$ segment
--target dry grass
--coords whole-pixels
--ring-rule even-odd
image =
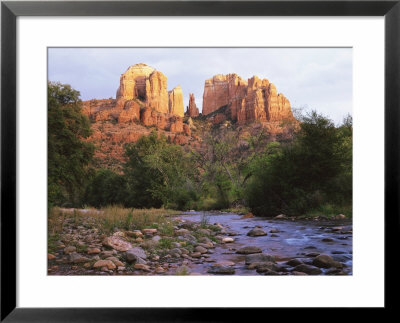
[[[130,230],[140,230],[144,228],[157,228],[166,226],[169,227],[172,223],[168,220],[168,216],[180,214],[179,211],[164,209],[131,209],[118,206],[109,206],[99,210],[94,208],[78,209],[64,209],[55,207],[50,210],[48,222],[50,235],[51,234],[61,233],[66,220],[67,219],[73,219],[76,225],[81,224],[84,220],[89,221],[98,227],[103,232],[108,234],[117,229]]]

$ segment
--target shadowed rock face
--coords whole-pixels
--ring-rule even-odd
[[[199,116],[199,110],[196,105],[195,100],[194,94],[192,93],[190,93],[189,96],[189,105],[188,105],[186,114],[190,117],[195,117]]]
[[[203,114],[207,115],[215,111],[224,106],[228,106],[227,114],[232,120],[241,123],[256,121],[266,122],[288,120],[294,120],[289,100],[282,94],[278,94],[275,85],[271,83],[266,79],[261,80],[256,75],[246,81],[236,74],[229,74],[227,75],[217,75],[210,79],[205,81],[203,100]]]

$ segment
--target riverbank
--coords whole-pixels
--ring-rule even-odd
[[[127,210],[70,210],[54,209],[50,220],[48,268],[49,275],[212,275],[216,274],[233,275],[318,275],[322,274],[335,275],[347,275],[352,273],[352,229],[351,222],[347,220],[325,221],[310,221],[283,219],[246,218],[242,215],[226,212],[194,212],[179,213],[169,210],[136,210],[132,213]]]

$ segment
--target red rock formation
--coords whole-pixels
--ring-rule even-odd
[[[189,96],[189,104],[187,108],[186,114],[190,117],[195,117],[199,116],[199,110],[196,105],[195,100],[194,94],[192,93],[190,93]]]
[[[131,101],[126,101],[124,108],[120,113],[118,117],[118,123],[134,122],[135,121],[140,120],[140,106],[137,102],[130,100]]]
[[[141,122],[146,126],[155,126],[159,129],[165,129],[167,126],[167,117],[164,113],[160,113],[151,108],[147,107],[141,111],[140,118]]]
[[[179,133],[183,132],[183,120],[181,117],[177,116],[172,116],[170,120],[170,131],[175,133]]]
[[[188,137],[183,135],[176,135],[173,140],[174,143],[180,145],[184,145],[188,143],[189,141]]]
[[[189,125],[187,124],[183,124],[183,131],[186,135],[191,136],[191,130]]]
[[[169,100],[169,113],[183,117],[184,115],[183,95],[181,87],[179,85],[172,90],[168,92]]]
[[[210,79],[205,81],[205,85],[204,89],[202,114],[206,115],[220,108],[243,98],[245,94],[247,86],[247,82],[240,77],[236,74],[229,74],[227,75],[217,75]]]
[[[120,86],[117,91],[116,97],[117,101],[137,99],[145,103],[149,107],[154,108],[157,112],[168,113],[169,111],[169,107],[167,85],[167,78],[164,74],[145,64],[141,63],[129,67],[125,73],[121,75],[120,82]]]
[[[205,85],[203,99],[203,114],[207,115],[225,106],[228,110],[221,112],[233,120],[242,123],[253,121],[269,122],[273,121],[294,120],[291,109],[289,100],[282,94],[277,94],[276,87],[266,79],[261,80],[255,75],[246,82],[235,74],[229,74],[227,75],[215,75],[212,79],[206,80]],[[223,117],[217,115],[213,117],[213,122],[217,122],[225,121]]]

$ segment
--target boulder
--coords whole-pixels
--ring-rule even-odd
[[[147,263],[143,260],[147,258],[145,251],[141,248],[139,247],[135,247],[126,251],[124,255],[127,261],[130,263],[136,262],[137,263]]]
[[[234,242],[234,239],[229,237],[225,237],[222,239],[222,243],[230,243]]]
[[[341,264],[333,259],[331,256],[325,254],[321,254],[314,258],[312,264],[317,267],[326,268],[337,267],[341,267]]]
[[[107,267],[107,269],[112,270],[116,268],[116,265],[110,260],[98,260],[93,266],[93,268],[100,268]]]
[[[128,250],[133,247],[132,246],[131,243],[128,242],[118,235],[116,236],[105,237],[102,243],[104,246],[123,252]]]

